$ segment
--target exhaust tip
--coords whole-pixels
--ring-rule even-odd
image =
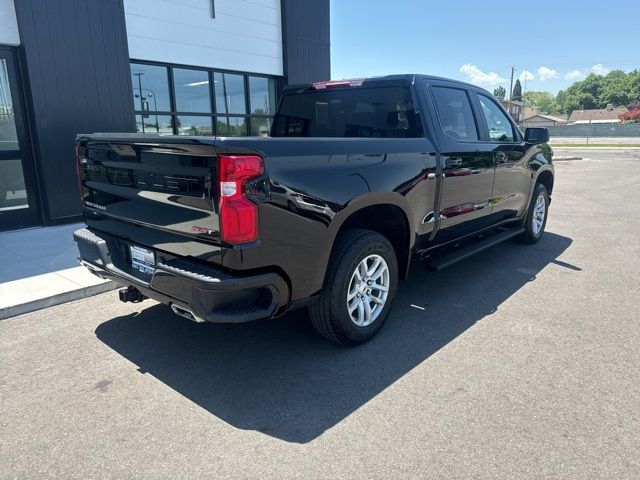
[[[205,323],[205,320],[193,314],[193,312],[189,310],[174,303],[170,304],[171,309],[174,313],[190,320],[197,323]]]

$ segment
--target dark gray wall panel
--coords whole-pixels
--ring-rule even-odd
[[[330,0],[282,0],[284,54],[285,68],[285,74],[288,83],[300,83],[330,79]]]
[[[74,140],[77,133],[106,132],[134,132],[135,128],[124,12],[122,0],[19,0],[15,4],[28,79],[27,91],[31,94],[36,159],[39,165],[40,184],[43,189],[44,209],[51,221],[77,215],[80,211],[75,173]]]

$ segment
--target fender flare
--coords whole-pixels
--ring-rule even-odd
[[[349,218],[364,208],[377,206],[388,205],[399,208],[402,212],[408,229],[407,260],[407,265],[403,266],[405,272],[408,272],[411,259],[411,251],[414,245],[416,236],[416,229],[411,220],[410,210],[410,205],[404,196],[394,192],[368,192],[354,198],[342,209],[336,214],[329,226],[328,231],[330,248],[320,253],[317,263],[318,273],[321,273],[321,278],[324,280],[329,263],[338,234]]]
[[[329,227],[329,232],[333,243],[339,231],[347,220],[354,214],[365,208],[385,205],[389,205],[397,207],[403,212],[405,221],[406,221],[409,233],[409,247],[411,248],[415,241],[416,228],[412,223],[410,214],[411,210],[410,204],[404,196],[394,192],[370,192],[360,195],[351,200],[345,207],[337,213]]]
[[[553,167],[551,164],[547,164],[542,166],[534,172],[532,180],[531,191],[532,193],[540,175],[546,172],[549,172],[554,180],[555,180],[555,172]]]

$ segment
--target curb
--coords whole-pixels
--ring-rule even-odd
[[[23,304],[1,308],[0,310],[0,320],[6,319],[69,302],[86,298],[116,289],[118,286],[115,282],[110,281],[100,284],[76,289],[40,299],[34,300]]]
[[[582,160],[583,158],[584,157],[574,156],[566,156],[568,157],[560,156],[558,157],[554,156],[553,159],[554,163],[556,161],[565,161],[578,160]]]

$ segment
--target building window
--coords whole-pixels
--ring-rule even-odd
[[[213,134],[212,119],[208,116],[184,116],[180,115],[176,117],[176,126],[179,135],[201,135],[210,136]]]
[[[171,111],[170,105],[169,84],[167,70],[165,67],[142,64],[131,64],[131,75],[135,109],[142,112],[147,111]]]
[[[257,77],[249,77],[250,99],[250,104],[251,114],[256,115],[274,115],[276,107],[275,102],[275,82],[273,78]]]
[[[207,71],[197,70],[190,70],[179,68],[173,68],[173,80],[176,104],[176,110],[180,112],[189,112],[212,113],[212,106],[211,102],[209,74]]]
[[[192,68],[137,62],[131,62],[131,76],[136,123],[138,132],[181,135],[196,135],[243,136],[250,135],[263,136],[268,135],[276,107],[276,78],[261,76],[249,76],[237,73],[221,72],[203,68]]]
[[[173,134],[173,118],[168,115],[160,115],[154,112],[141,113],[136,114],[136,126],[138,132],[147,133],[157,133],[165,135],[169,135]]]
[[[217,131],[220,136],[247,136],[247,125],[245,117],[217,117]]]

